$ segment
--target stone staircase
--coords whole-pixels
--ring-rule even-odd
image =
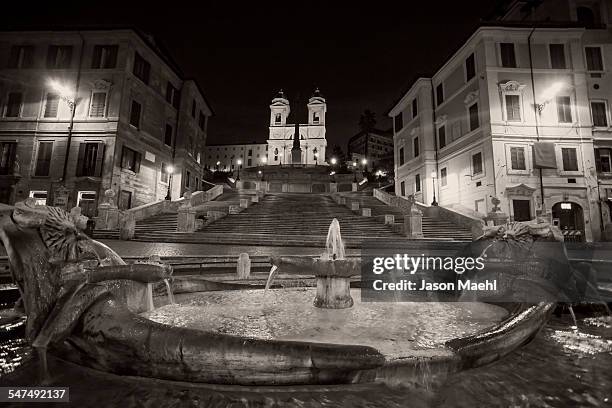
[[[340,223],[342,235],[347,247],[358,248],[366,240],[403,241],[407,239],[396,228],[384,224],[384,215],[394,214],[396,226],[403,223],[403,213],[397,208],[388,206],[373,197],[371,192],[360,192],[342,193],[348,200],[360,202],[360,208],[371,208],[372,217],[360,216],[361,212],[353,212],[347,206],[339,205],[328,194],[311,194],[285,193],[269,194],[239,213],[229,215],[207,225],[202,229],[193,233],[177,232],[177,214],[162,214],[137,222],[135,236],[136,241],[200,243],[272,246],[306,246],[319,247],[324,245],[329,226],[333,218],[337,218]],[[471,241],[471,232],[444,220],[423,217],[423,231],[425,239]],[[249,197],[232,189],[215,200],[197,207],[198,215],[206,215],[207,210],[227,210],[228,205],[239,205],[240,199]],[[119,231],[95,231],[94,238],[119,239]]]
[[[422,229],[424,238],[429,239],[449,239],[463,241],[472,241],[472,234],[470,230],[466,228],[458,226],[447,220],[423,216],[422,221]],[[394,215],[395,223],[403,224],[404,220],[404,214],[399,208],[390,206],[373,197],[372,192],[353,192],[341,193],[342,196],[347,198],[347,200],[359,202],[361,208],[370,208],[372,217],[377,219],[380,223],[384,223],[384,215]]]

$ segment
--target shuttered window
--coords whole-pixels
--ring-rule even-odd
[[[17,144],[16,142],[4,142],[0,144],[0,175],[8,175],[12,174],[14,165],[16,152]]]
[[[129,170],[135,173],[138,173],[140,169],[141,158],[141,154],[134,150],[124,146],[122,150],[121,168]]]
[[[500,43],[500,49],[501,61],[502,67],[516,68],[517,64],[516,63],[515,49],[513,43]]]
[[[52,45],[48,47],[47,61],[46,66],[50,69],[65,69],[70,68],[72,57],[72,46],[64,46]]]
[[[577,153],[575,148],[562,148],[562,153],[563,171],[578,171],[577,157]]]
[[[440,172],[440,178],[441,186],[446,186],[447,184],[447,168],[442,168]]]
[[[34,46],[12,46],[11,51],[9,59],[8,68],[33,68],[33,62]]]
[[[53,141],[41,141],[39,143],[37,157],[36,161],[35,176],[44,177],[49,175],[53,145]]]
[[[438,130],[438,134],[439,146],[440,149],[445,147],[446,145],[446,137],[445,126],[440,126]]]
[[[118,45],[95,45],[92,62],[92,68],[97,69],[111,69],[116,67],[118,49]]]
[[[167,124],[166,123],[165,129],[164,140],[164,144],[168,146],[172,146],[172,139],[173,129],[171,125]]]
[[[8,98],[6,112],[5,117],[19,117],[21,110],[22,103],[23,99],[23,94],[19,92],[12,92],[8,94]]]
[[[142,107],[141,104],[135,101],[132,101],[132,103],[130,115],[130,124],[136,128],[140,128],[140,124]]]
[[[92,98],[90,112],[90,117],[105,117],[106,105],[107,92],[92,92]]]
[[[506,121],[521,121],[520,99],[520,95],[505,95],[506,109]]]
[[[59,104],[59,95],[55,93],[48,93],[46,99],[44,114],[44,118],[53,118],[57,117]]]
[[[416,174],[415,177],[415,192],[420,192],[421,190],[421,185],[420,174]]]
[[[607,127],[608,125],[606,106],[605,102],[601,101],[592,101],[591,104],[592,117],[593,121],[593,125],[597,127]]]
[[[511,165],[511,169],[516,170],[526,170],[525,155],[525,149],[522,147],[510,147]]]
[[[479,152],[473,155],[472,156],[472,165],[473,175],[477,175],[482,173],[483,172],[482,153]]]
[[[77,164],[76,177],[101,177],[103,164],[105,144],[101,142],[85,142],[80,144]]]
[[[566,69],[565,49],[564,44],[550,44],[549,46],[550,58],[551,68],[556,69]]]
[[[478,104],[476,103],[469,107],[469,121],[470,131],[472,131],[476,129],[480,126],[479,121],[479,117]]]
[[[149,84],[150,74],[150,63],[143,58],[140,54],[136,52],[135,55],[133,70],[133,74],[138,78],[144,82],[145,84]]]
[[[603,71],[603,61],[600,47],[585,47],[585,52],[587,67],[587,71]]]
[[[556,99],[558,118],[559,123],[572,123],[571,102],[569,96],[557,96]]]

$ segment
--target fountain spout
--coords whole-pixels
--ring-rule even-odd
[[[326,253],[323,254],[322,258],[334,260],[339,259],[345,259],[345,249],[344,244],[341,237],[339,221],[335,218],[331,222],[328,232],[326,240]]]

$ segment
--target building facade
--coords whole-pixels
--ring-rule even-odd
[[[317,89],[307,103],[308,115],[308,124],[299,124],[298,128],[301,157],[300,164],[312,165],[324,163],[327,143],[325,122],[326,110],[326,100]],[[296,125],[287,122],[290,112],[290,102],[281,90],[270,104],[270,120],[268,144],[268,165],[297,164],[292,162],[292,149],[294,145],[294,137],[296,130]]]
[[[414,194],[418,201],[429,204],[435,200],[441,205],[483,215],[492,209],[491,196],[499,197],[501,209],[516,221],[530,220],[540,215],[548,217],[564,231],[567,239],[599,240],[611,220],[607,196],[610,191],[610,153],[612,146],[608,100],[612,92],[609,68],[605,61],[612,61],[612,39],[608,27],[609,2],[587,2],[597,10],[598,21],[594,25],[577,21],[577,16],[589,13],[575,11],[584,5],[569,0],[566,10],[575,9],[562,18],[573,23],[520,26],[503,26],[506,17],[496,26],[482,27],[430,78],[420,78],[389,112],[394,121],[396,191],[398,195]]]
[[[376,167],[379,163],[386,161],[389,157],[393,155],[394,150],[393,137],[393,130],[385,130],[373,129],[369,131],[361,131],[349,139],[347,152],[348,151],[349,157],[353,160],[359,161],[364,158],[368,161],[368,166],[372,166]]]
[[[172,198],[176,200],[185,190],[196,190],[200,183],[202,170],[201,159],[205,143],[208,121],[213,112],[195,81],[185,79],[168,56],[155,45],[152,39],[131,29],[97,31],[62,31],[0,32],[0,146],[2,153],[0,168],[0,202],[12,203],[34,196],[39,202],[69,208],[80,205],[86,215],[95,215],[99,199],[107,189],[115,190],[118,207],[125,209],[166,198],[170,185]],[[167,170],[174,168],[172,176]]]
[[[252,143],[248,144],[236,144],[214,145],[207,145],[205,148],[205,158],[204,163],[205,169],[212,171],[225,171],[223,172],[234,171],[240,167],[249,168],[267,164],[267,159],[268,143]]]

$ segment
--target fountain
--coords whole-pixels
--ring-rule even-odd
[[[314,306],[308,303],[314,294],[309,289],[272,290],[265,296],[251,283],[198,282],[212,289],[192,294],[191,303],[183,304],[184,293],[177,297],[177,303],[153,309],[151,284],[166,285],[169,302],[173,302],[170,282],[171,268],[156,262],[126,265],[113,250],[82,234],[83,220],[58,208],[35,205],[34,200],[27,200],[0,214],[0,237],[7,251],[14,279],[19,288],[27,316],[26,339],[40,349],[75,363],[111,373],[180,381],[247,385],[330,384],[382,381],[403,373],[422,373],[424,358],[432,371],[449,371],[487,363],[507,354],[533,337],[550,316],[555,303],[517,304],[506,311],[498,306],[482,303],[365,303],[351,296],[350,277],[360,273],[360,260],[345,258],[338,221],[334,220],[329,230],[325,254],[318,258],[288,257],[272,258],[273,267],[267,285],[268,289],[276,272],[314,276],[317,283]],[[162,320],[177,312],[182,322],[192,319],[216,319],[213,326],[196,322],[184,325]],[[272,325],[261,333],[262,322]],[[236,315],[225,319],[223,313]]]
[[[291,274],[311,274],[315,276],[317,290],[314,305],[320,308],[336,309],[351,308],[354,303],[350,293],[350,277],[360,274],[360,261],[356,259],[350,260],[345,259],[345,249],[342,241],[339,222],[335,217],[329,227],[326,242],[326,251],[318,258],[276,257],[271,257],[272,268],[265,287],[268,289],[275,274],[281,272]]]

